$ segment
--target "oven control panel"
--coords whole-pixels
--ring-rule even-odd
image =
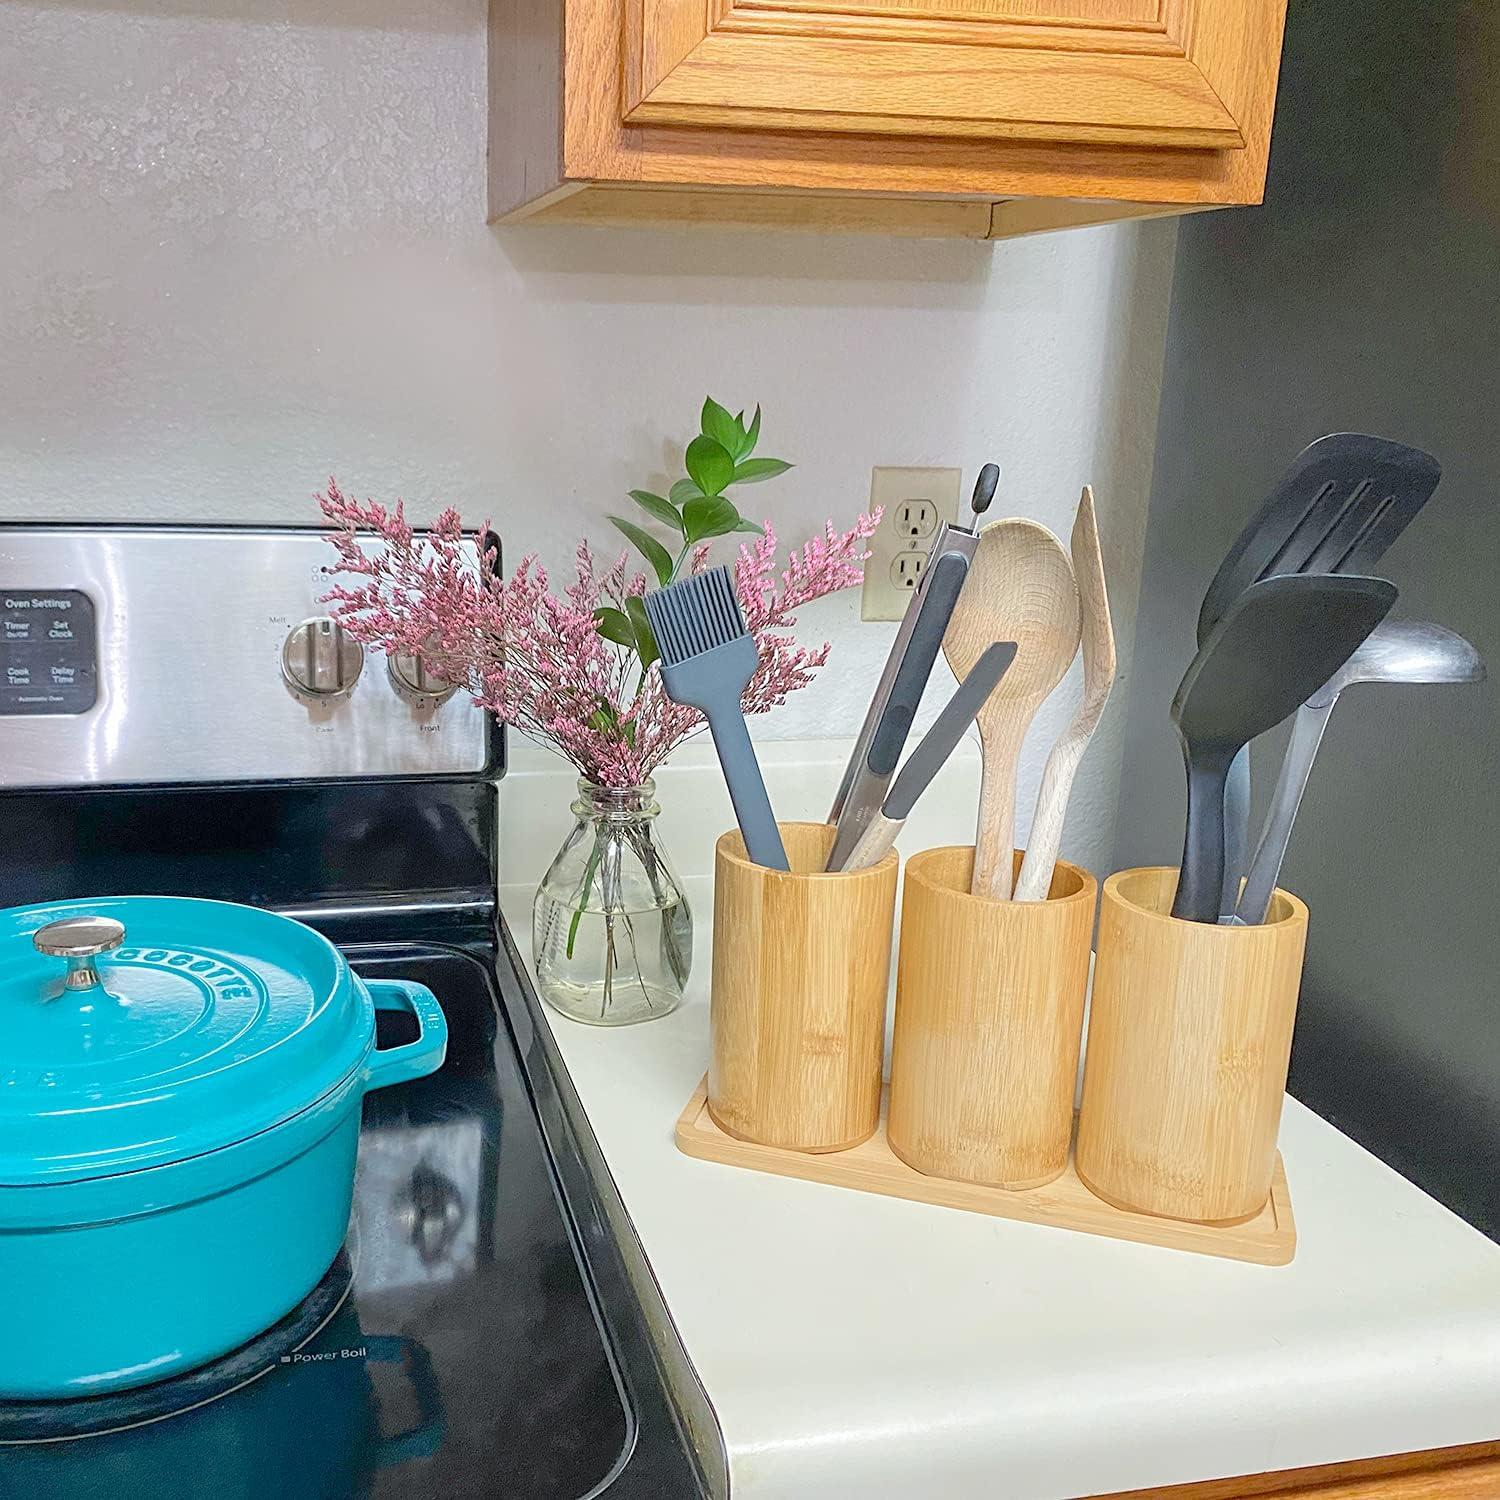
[[[34,526],[0,525],[0,787],[242,781],[481,774],[490,768],[495,738],[482,711],[413,656],[390,657],[353,639],[327,611],[331,547],[317,531],[204,527]]]

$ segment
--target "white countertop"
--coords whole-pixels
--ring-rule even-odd
[[[711,892],[707,879],[686,882],[698,929],[690,996],[674,1016],[630,1028],[595,1029],[546,1013],[576,1089],[721,1428],[735,1500],[948,1500],[1052,1500],[1500,1438],[1500,1249],[1308,1110],[1288,1099],[1280,1135],[1300,1241],[1291,1266],[1263,1268],[842,1190],[691,1159],[675,1150],[673,1126],[706,1069]],[[523,953],[529,948],[530,887],[502,890],[502,907]]]

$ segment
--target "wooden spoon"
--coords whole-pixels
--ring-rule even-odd
[[[1012,850],[1017,763],[1026,732],[1039,707],[1067,671],[1080,645],[1080,599],[1067,553],[1051,530],[1031,520],[1015,518],[995,522],[981,531],[968,575],[943,641],[944,655],[954,675],[963,681],[992,642],[1011,639],[1018,644],[1015,660],[976,718],[983,750],[983,777],[977,826],[972,894],[1009,900],[1013,876]]]
[[[1016,885],[1015,900],[1046,900],[1059,851],[1062,828],[1076,771],[1104,710],[1116,673],[1116,652],[1092,490],[1084,486],[1071,538],[1072,561],[1082,609],[1083,695],[1071,723],[1053,747],[1046,762],[1021,873]]]

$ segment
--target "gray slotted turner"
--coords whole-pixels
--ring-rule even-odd
[[[1297,456],[1271,494],[1249,519],[1212,580],[1202,602],[1196,634],[1200,648],[1236,597],[1261,578],[1293,573],[1368,574],[1434,492],[1442,474],[1437,460],[1420,449],[1361,433],[1333,433],[1314,441]],[[1233,912],[1248,861],[1250,783],[1248,749],[1237,754],[1226,783],[1226,857],[1221,912]]]

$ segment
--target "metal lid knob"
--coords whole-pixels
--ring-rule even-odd
[[[88,989],[102,984],[91,959],[119,948],[125,940],[125,926],[116,919],[99,916],[84,916],[63,919],[44,925],[33,934],[33,946],[41,953],[65,959],[68,966],[64,984],[67,989]]]

